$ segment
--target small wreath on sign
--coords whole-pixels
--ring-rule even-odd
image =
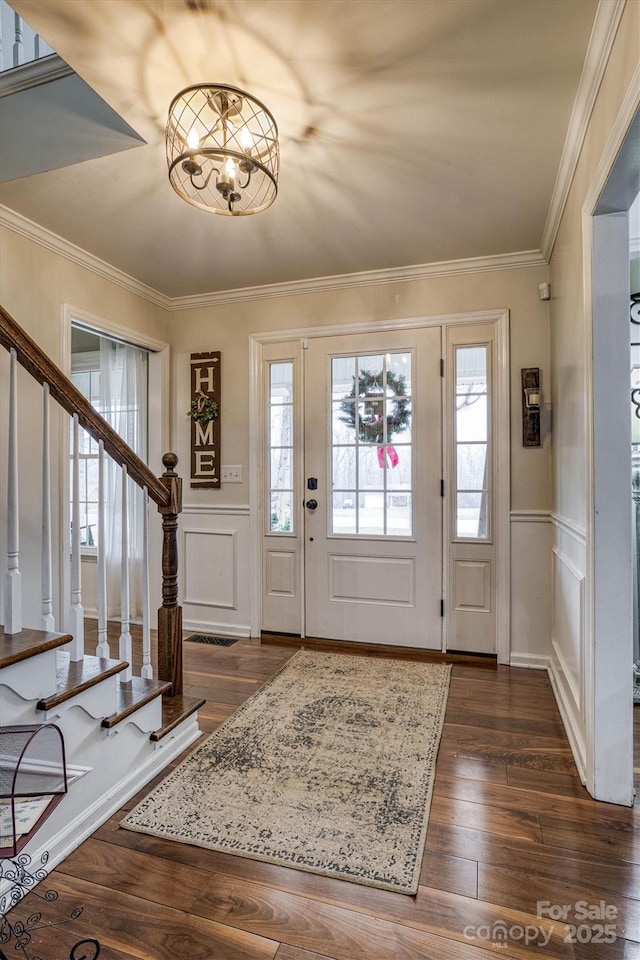
[[[205,424],[218,418],[218,403],[211,398],[205,395],[201,395],[193,400],[187,415],[196,421]]]
[[[410,399],[405,393],[406,383],[404,375],[387,372],[386,379],[386,387],[383,387],[383,373],[374,374],[368,371],[361,371],[357,383],[354,375],[351,392],[345,396],[341,406],[340,420],[352,428],[356,429],[361,442],[372,443],[390,443],[394,435],[404,430],[408,426],[411,414]],[[386,435],[384,430],[385,420],[383,412],[385,395],[387,400]],[[360,414],[358,399],[364,400],[364,415]]]

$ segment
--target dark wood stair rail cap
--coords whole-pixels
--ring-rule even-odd
[[[1,305],[0,308],[0,341],[8,350],[15,349],[18,362],[41,384],[48,384],[51,395],[71,416],[77,413],[79,423],[97,442],[102,441],[106,452],[120,465],[126,467],[128,473],[140,487],[146,487],[150,496],[159,507],[168,507],[170,500],[170,493],[165,484],[160,481],[140,458],[101,416],[72,382],[50,359]]]

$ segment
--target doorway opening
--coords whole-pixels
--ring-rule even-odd
[[[592,692],[587,721],[587,788],[596,799],[631,805],[634,797],[633,694],[633,544],[630,503],[631,452],[632,448],[629,377],[631,358],[629,329],[630,259],[630,212],[640,189],[640,114],[636,100],[635,113],[625,125],[621,117],[608,147],[609,164],[604,157],[584,206],[586,248],[591,248],[591,261],[587,265],[591,295],[591,339],[587,344],[591,381],[588,387],[588,407],[592,431],[589,441],[590,468],[588,482],[588,614],[593,642],[587,653]]]

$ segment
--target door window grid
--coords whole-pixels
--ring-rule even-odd
[[[490,421],[488,363],[489,354],[487,345],[457,346],[454,351],[455,401],[454,438],[456,483],[455,508],[455,538],[460,539],[488,540],[490,536],[490,451],[489,447]]]
[[[290,534],[294,533],[294,455],[294,393],[293,384],[294,366],[293,361],[269,362],[268,410],[269,426],[268,474],[269,532]]]
[[[330,532],[335,535],[410,537],[412,533],[411,361],[411,352],[343,357],[333,357],[331,365],[332,394],[331,429],[331,471]]]

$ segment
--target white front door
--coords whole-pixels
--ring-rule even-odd
[[[304,351],[304,531],[305,635],[312,637],[439,649],[442,645],[442,432],[441,327],[430,327],[403,331],[314,338]]]

